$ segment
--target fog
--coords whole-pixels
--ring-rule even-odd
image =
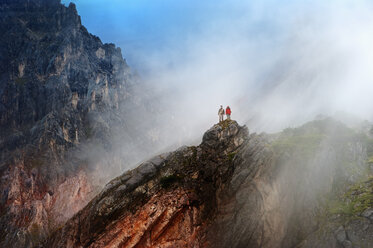
[[[97,184],[102,185],[119,174],[138,165],[156,154],[171,151],[182,145],[198,145],[205,131],[218,121],[218,109],[220,105],[232,107],[232,119],[248,126],[250,132],[260,132],[275,133],[289,127],[298,127],[321,116],[330,116],[349,125],[373,119],[373,49],[373,2],[360,0],[302,1],[291,0],[283,1],[266,0],[242,1],[181,1],[181,8],[171,1],[141,1],[136,13],[142,18],[139,27],[126,31],[129,25],[115,15],[129,3],[132,9],[136,3],[129,1],[113,1],[110,6],[117,6],[118,10],[101,10],[114,28],[110,34],[105,27],[106,19],[101,23],[95,22],[104,33],[96,32],[87,25],[89,31],[103,38],[103,42],[114,42],[122,48],[123,54],[131,68],[139,77],[134,93],[139,99],[138,108],[126,105],[132,111],[122,111],[126,128],[119,127],[113,140],[110,155],[99,143],[85,149],[82,160],[94,161]],[[281,225],[284,230],[276,231],[279,237],[287,237],[281,246],[290,247],[295,245],[293,237],[303,236],[302,231],[318,227],[316,222],[310,224],[310,220],[315,220],[315,210],[330,199],[324,199],[330,194],[336,194],[365,176],[368,155],[362,136],[351,136],[352,131],[339,122],[327,118],[324,123],[311,123],[309,127],[270,136],[274,141],[271,145],[275,162],[268,187],[271,191],[265,203],[281,216]],[[282,138],[285,147],[291,150],[277,151],[273,144]],[[165,9],[154,7],[159,12],[155,15],[145,4],[155,5],[161,4]],[[142,30],[144,24],[155,27]],[[165,13],[175,7],[175,13]],[[154,18],[163,16],[161,21]]]
[[[319,114],[336,116],[342,113],[353,115],[362,120],[372,118],[373,68],[373,53],[372,4],[366,1],[286,1],[279,3],[275,1],[217,2],[216,9],[219,13],[199,24],[193,32],[189,30],[176,39],[172,36],[166,41],[168,47],[143,54],[138,50],[137,59],[142,62],[143,79],[154,91],[163,96],[164,106],[163,111],[172,114],[176,123],[199,135],[208,127],[217,121],[217,112],[219,105],[230,105],[233,112],[232,117],[242,124],[246,122],[251,130],[273,132],[291,126],[296,126],[313,119]]]
[[[373,41],[373,3],[361,0],[307,1],[288,0],[279,2],[274,0],[254,1],[179,1],[113,1],[109,4],[104,1],[77,0],[76,4],[84,25],[105,42],[113,42],[122,48],[123,54],[132,70],[140,76],[138,90],[144,89],[153,110],[135,113],[136,118],[126,117],[129,126],[143,125],[143,131],[154,141],[145,148],[143,141],[138,144],[127,144],[120,134],[114,142],[116,148],[124,158],[133,157],[126,162],[120,161],[120,168],[124,170],[157,153],[171,150],[179,146],[199,143],[204,132],[218,121],[217,111],[220,105],[232,107],[232,119],[248,126],[250,132],[277,132],[288,127],[296,127],[321,115],[333,116],[337,119],[372,120],[373,92],[373,52],[371,48]]]
[[[283,1],[265,0],[243,1],[182,1],[173,14],[165,13],[175,7],[178,2],[149,0],[136,2],[114,0],[108,9],[100,9],[102,22],[95,20],[96,30],[87,25],[89,31],[101,37],[104,42],[113,42],[122,48],[123,54],[132,70],[138,77],[129,98],[120,109],[120,126],[115,126],[109,149],[103,146],[101,140],[86,144],[78,151],[79,159],[92,165],[95,184],[102,186],[113,178],[158,154],[171,151],[182,145],[196,145],[200,143],[203,133],[218,121],[217,113],[220,105],[232,107],[232,119],[248,126],[250,132],[260,132],[275,133],[289,127],[298,127],[307,122],[327,115],[351,125],[365,120],[372,121],[373,93],[373,11],[373,2],[359,0],[303,1],[291,0]],[[315,210],[330,199],[324,199],[330,194],[336,194],[366,176],[368,155],[365,137],[359,136],[339,122],[325,117],[324,122],[313,123],[309,126],[267,136],[272,141],[270,145],[274,163],[267,178],[261,174],[253,181],[261,181],[268,190],[264,205],[269,206],[265,214],[276,213],[280,216],[279,225],[283,230],[275,230],[278,237],[287,237],[281,246],[293,248],[297,238],[315,231],[318,225]],[[129,27],[137,20],[122,19],[117,16],[127,4],[138,7],[131,17],[143,18],[138,27]],[[98,1],[89,2],[82,0],[84,4],[76,6],[94,6]],[[114,27],[111,32],[107,31],[107,22]],[[83,12],[82,21],[89,24]],[[111,120],[113,116],[109,113],[105,120]],[[153,17],[163,16],[161,22]],[[158,3],[165,9],[154,7]],[[248,193],[238,197],[251,197]],[[155,15],[151,10],[161,11]],[[144,25],[150,27],[154,28],[142,29]],[[153,8],[147,8],[146,2]]]
[[[123,49],[123,54],[134,71],[138,71],[141,78],[153,92],[154,97],[163,101],[162,111],[167,112],[176,126],[180,125],[197,136],[217,121],[217,110],[220,105],[230,105],[233,112],[232,117],[242,123],[246,123],[254,131],[274,132],[290,126],[296,126],[314,118],[320,114],[335,116],[338,113],[347,113],[361,119],[371,120],[373,116],[371,112],[373,87],[372,80],[372,51],[373,31],[372,2],[362,0],[303,1],[288,0],[279,2],[274,0],[254,1],[180,1],[176,2],[168,0],[159,1],[99,1],[75,0],[83,22],[91,32],[101,37],[104,42],[113,42]]]

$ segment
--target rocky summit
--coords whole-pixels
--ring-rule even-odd
[[[342,161],[333,155],[339,149],[343,149],[350,161],[358,163],[365,152],[359,142],[353,145],[357,136],[353,134],[345,140],[348,146],[337,148],[334,141],[320,146],[327,145],[330,154],[322,157],[313,156],[310,150],[300,156],[297,143],[290,149],[290,139],[306,134],[303,141],[310,139],[315,142],[314,136],[322,133],[332,127],[347,132],[349,129],[327,120],[309,124],[295,130],[289,130],[277,136],[250,134],[247,128],[239,125],[234,121],[225,121],[215,125],[203,135],[202,143],[198,146],[182,147],[173,152],[159,155],[116,178],[106,185],[105,189],[64,225],[45,240],[41,247],[337,247],[369,247],[373,244],[372,240],[371,199],[367,192],[371,190],[371,180],[364,185],[354,186],[353,190],[356,204],[362,199],[370,198],[370,203],[357,207],[356,213],[352,212],[348,215],[333,207],[331,195],[343,192],[344,186],[338,185],[346,176],[338,174],[345,169],[318,168],[328,179],[324,180],[317,171],[318,181],[314,177],[313,172],[314,162],[338,164]],[[365,169],[365,164],[355,164],[357,172],[360,166]],[[365,192],[367,198],[357,199]],[[302,158],[303,164],[298,161],[297,156]],[[283,146],[286,139],[287,147]],[[309,149],[315,149],[312,144]],[[349,157],[354,153],[355,158]],[[348,185],[355,185],[352,181]]]
[[[259,247],[269,240],[267,229],[275,228],[274,224],[264,221],[271,212],[264,207],[269,199],[266,192],[267,179],[261,176],[269,173],[271,162],[270,152],[263,137],[253,134],[249,136],[247,127],[241,127],[234,121],[227,121],[214,126],[204,134],[202,143],[195,147],[182,147],[175,151],[157,156],[110,182],[103,191],[61,228],[51,236],[45,244],[46,247],[221,247],[242,247],[243,245]],[[248,196],[240,199],[241,193]]]

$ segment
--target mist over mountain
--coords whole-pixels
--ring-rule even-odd
[[[78,0],[76,4],[58,0],[0,0],[0,247],[357,247],[373,247],[373,152],[371,43],[372,5],[367,1],[311,1],[286,1],[281,4],[271,1],[206,1],[197,6],[194,1],[166,2],[92,1]],[[233,119],[217,123],[217,107],[231,105]],[[84,16],[79,16],[77,9],[83,9]]]
[[[326,119],[308,123],[298,128],[290,129],[275,135],[249,134],[248,129],[228,120],[215,125],[205,132],[201,144],[197,146],[183,146],[175,151],[159,155],[114,179],[93,200],[43,243],[47,247],[267,247],[369,247],[373,245],[372,202],[372,167],[367,164],[367,156],[371,156],[373,151],[373,140],[363,134],[348,128],[340,122],[330,119]]]
[[[271,0],[257,1],[217,1],[209,0],[201,2],[183,0],[176,2],[170,0],[162,1],[113,1],[109,4],[104,1],[78,0],[78,5],[85,14],[83,21],[103,38],[112,41],[124,48],[129,57],[129,64],[141,73],[141,77],[152,86],[155,91],[160,91],[166,108],[175,109],[175,120],[197,131],[196,136],[205,131],[215,120],[215,109],[221,104],[230,105],[239,121],[243,123],[250,121],[251,128],[260,131],[279,131],[286,127],[300,125],[322,114],[340,118],[341,114],[353,115],[362,120],[372,120],[372,74],[371,66],[372,54],[370,46],[373,38],[371,27],[373,22],[371,14],[372,2],[363,0],[351,1],[340,0],[324,1],[288,0],[280,2]],[[193,111],[194,118],[184,118],[183,114]],[[106,16],[113,16],[109,22],[105,22]]]

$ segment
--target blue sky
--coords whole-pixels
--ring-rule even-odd
[[[114,43],[122,48],[124,57],[128,60],[129,64],[141,71],[141,54],[151,53],[158,50],[179,49],[187,39],[193,39],[194,36],[207,30],[206,25],[210,25],[209,28],[222,22],[225,24],[222,30],[214,30],[219,35],[224,35],[226,24],[231,22],[243,15],[246,15],[252,6],[245,4],[241,1],[206,0],[203,1],[183,0],[112,0],[108,1],[102,0],[75,0],[78,11],[82,18],[83,23],[91,33],[100,37],[103,42],[109,42]],[[254,26],[250,26],[251,32],[264,30],[266,25],[261,17],[257,20],[258,25]],[[61,1],[66,5],[72,1],[66,0]],[[259,11],[263,11],[264,5],[261,10],[259,6]],[[254,10],[258,12],[258,8]]]
[[[77,6],[78,11],[82,18],[83,23],[91,33],[97,35],[105,42],[110,42],[114,43],[122,48],[124,55],[130,63],[136,64],[136,51],[148,52],[158,49],[162,49],[171,45],[170,43],[179,42],[190,32],[198,30],[200,23],[204,22],[206,18],[211,15],[214,1],[201,1],[202,3],[197,5],[191,1],[179,1],[165,0],[161,1],[131,0],[113,0],[109,1],[97,0],[75,0],[74,2]],[[68,4],[70,1],[63,0],[63,3]],[[208,16],[204,13],[210,13]]]

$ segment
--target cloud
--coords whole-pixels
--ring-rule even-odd
[[[201,125],[214,122],[217,117],[215,111],[220,104],[231,105],[233,110],[233,117],[243,122],[249,122],[255,130],[274,131],[312,119],[319,114],[333,114],[340,111],[350,112],[363,119],[372,119],[371,108],[373,104],[372,63],[373,53],[370,47],[373,37],[371,9],[372,5],[366,1],[287,1],[279,3],[274,1],[252,1],[248,3],[234,1],[232,2],[219,2],[212,17],[199,25],[195,29],[166,40],[167,46],[144,54],[138,52],[138,57],[146,71],[144,78],[151,85],[174,93],[165,96],[166,102],[176,110],[182,112],[180,123],[197,128]]]
[[[372,66],[373,53],[371,47],[373,36],[371,11],[373,4],[363,0],[302,1],[288,0],[279,2],[274,0],[234,1],[182,1],[175,2],[170,0],[158,1],[115,1],[109,5],[104,1],[77,0],[77,7],[82,16],[83,22],[91,32],[100,36],[106,42],[114,42],[123,48],[124,56],[132,67],[140,72],[141,77],[153,91],[154,97],[163,101],[163,110],[169,114],[173,123],[189,130],[197,136],[218,119],[216,112],[220,104],[231,105],[233,113],[232,117],[243,123],[247,123],[251,129],[258,131],[276,131],[289,126],[298,125],[313,118],[319,114],[333,115],[337,112],[349,112],[363,119],[372,119],[371,109],[373,105]]]

